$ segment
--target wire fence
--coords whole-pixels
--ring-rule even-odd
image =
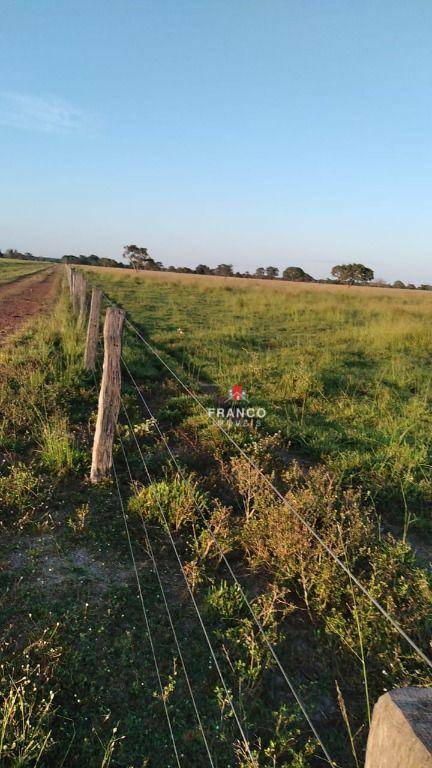
[[[392,615],[371,593],[357,577],[350,568],[332,549],[306,517],[293,507],[271,479],[264,473],[256,462],[208,410],[199,397],[150,342],[145,337],[139,328],[126,316],[126,325],[152,357],[163,367],[170,377],[221,433],[226,441],[242,456],[260,477],[265,485],[284,506],[297,519],[324,551],[376,609],[422,661],[432,670],[432,661]],[[195,498],[196,514],[210,537],[262,639],[313,736],[320,748],[325,764],[336,767],[336,762],[332,756],[302,697],[282,661],[229,559]],[[162,504],[156,499],[164,532],[178,566],[178,571],[186,586],[189,597],[222,687],[238,733],[239,742],[251,768],[259,765],[248,732],[218,659],[218,653],[191,585]],[[189,696],[209,765],[213,768],[217,765],[200,711],[196,694],[181,646],[158,562],[145,519],[141,516],[145,544],[156,576],[174,643],[183,671]],[[153,636],[139,578],[118,465],[114,459],[113,473],[133,566],[146,629],[148,635],[159,688],[176,763],[179,768],[182,764],[168,708],[165,701],[163,684]],[[154,424],[167,455],[181,477],[186,478],[186,472],[178,458],[125,357],[121,355],[122,365],[132,389],[148,417]],[[127,407],[122,398],[121,407],[123,416],[129,428],[147,482],[150,486],[154,481]],[[132,470],[130,458],[122,436],[118,432],[118,440],[129,484],[133,487],[139,479]],[[118,306],[105,294],[105,301],[111,306]]]
[[[239,734],[239,743],[248,759],[250,768],[255,768],[258,764],[250,744],[250,740],[240,714],[236,707],[211,639],[210,632],[206,626],[170,528],[163,506],[157,498],[156,502],[163,522],[163,527],[173,551],[204,637],[209,650]],[[325,763],[331,766],[336,766],[336,762],[331,756],[323,738],[318,731],[299,694],[291,680],[252,605],[198,505],[194,498],[194,504],[199,517],[216,546],[247,608],[302,714],[323,754]],[[214,759],[206,736],[189,675],[181,649],[147,527],[143,516],[140,516],[147,548],[157,577],[172,634],[185,677],[190,697],[210,765],[214,768]],[[138,587],[140,601],[142,606],[145,624],[149,639],[160,691],[163,699],[163,688],[160,671],[136,564],[130,531],[115,458],[113,458],[113,473],[128,542],[129,549]],[[139,399],[145,407],[147,413],[155,425],[170,458],[181,476],[185,479],[185,473],[170,447],[166,437],[142,393],[123,355],[121,355],[122,364],[130,379]],[[147,481],[151,485],[154,481],[150,472],[127,409],[122,396],[121,409],[134,441]],[[130,462],[121,433],[117,429],[117,437],[131,487],[140,479],[133,475]],[[180,765],[179,752],[175,739],[168,709],[164,700],[164,709],[176,761]],[[97,381],[95,376],[95,385],[97,389]]]
[[[210,422],[222,433],[224,437],[260,476],[267,486],[282,503],[299,521],[318,543],[327,554],[350,579],[407,643],[423,662],[432,670],[432,660],[405,631],[397,621],[360,581],[348,566],[331,548],[318,532],[300,512],[294,507],[289,502],[268,476],[264,474],[258,465],[209,411],[199,398],[145,338],[140,331],[126,316],[125,323],[141,341],[145,347],[164,367],[183,390],[205,414]],[[147,411],[149,411],[146,401],[122,355],[122,362]],[[111,306],[115,306],[114,302],[104,293],[106,300]],[[179,465],[171,451],[171,458]],[[170,446],[166,443],[168,451]]]

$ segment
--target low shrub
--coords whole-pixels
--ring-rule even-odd
[[[0,476],[0,505],[1,513],[0,524],[6,527],[15,527],[22,528],[34,518],[43,501],[43,495],[40,481],[31,468],[22,463],[18,463],[9,469],[6,475]]]
[[[42,464],[49,470],[60,476],[68,473],[78,468],[81,462],[82,453],[78,448],[70,432],[67,418],[61,414],[54,415],[44,420],[41,427],[39,446],[39,452]]]
[[[205,505],[205,496],[198,490],[197,485],[192,476],[185,479],[177,474],[172,480],[165,479],[147,486],[137,489],[129,504],[130,511],[141,515],[148,520],[154,520],[164,525],[164,517],[172,529],[177,531],[186,524],[195,522],[197,518],[196,507],[204,509]]]

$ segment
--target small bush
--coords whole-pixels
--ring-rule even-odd
[[[42,464],[48,469],[58,475],[63,475],[77,468],[80,462],[81,455],[69,431],[67,419],[63,416],[59,415],[55,415],[42,424],[40,440],[40,453]]]
[[[230,526],[232,510],[222,504],[216,499],[213,504],[213,509],[207,520],[207,526],[201,532],[197,538],[195,547],[198,558],[202,561],[208,558],[213,559],[218,563],[232,548],[235,538]]]
[[[307,605],[321,612],[333,601],[339,578],[339,567],[328,555],[296,515],[300,514],[321,536],[334,553],[341,558],[348,556],[351,567],[358,561],[368,556],[368,544],[373,538],[373,525],[369,510],[361,508],[360,495],[352,490],[342,491],[336,489],[331,478],[323,468],[314,468],[305,476],[295,462],[284,477],[290,489],[286,495],[289,507],[276,499],[265,484],[263,479],[243,458],[233,461],[233,473],[245,503],[245,521],[240,534],[241,542],[251,564],[255,567],[265,567],[278,577],[299,585]]]
[[[90,513],[89,503],[88,502],[77,507],[73,517],[71,516],[68,520],[68,524],[72,531],[76,534],[81,533],[85,530],[87,523],[87,519]]]
[[[196,506],[204,509],[205,501],[203,494],[198,490],[195,481],[190,477],[186,479],[178,475],[172,480],[163,480],[142,488],[138,490],[129,502],[129,509],[133,512],[140,514],[148,520],[156,520],[164,525],[164,516],[169,525],[177,531],[183,526],[196,520]]]
[[[0,507],[2,510],[2,518],[0,523],[7,526],[11,525],[16,525],[21,528],[33,518],[35,512],[40,505],[41,501],[40,488],[40,482],[31,469],[22,463],[19,463],[11,468],[7,475],[0,477]]]
[[[366,647],[368,672],[374,685],[382,684],[383,669],[389,687],[400,685],[402,681],[419,679],[418,660],[394,629],[299,519],[296,513],[306,519],[327,545],[389,613],[399,621],[411,637],[423,648],[427,649],[432,623],[432,594],[431,581],[426,572],[417,566],[410,545],[381,534],[370,509],[357,490],[337,488],[332,477],[321,467],[314,467],[305,475],[295,463],[285,475],[288,490],[286,497],[289,507],[268,495],[262,477],[240,458],[232,463],[234,477],[244,500],[245,516],[239,531],[239,540],[252,567],[264,570],[303,599],[314,620],[321,621],[332,647],[337,637],[340,641],[335,646],[339,654],[345,654],[347,666],[361,662]]]
[[[249,612],[241,592],[237,584],[229,585],[223,581],[208,591],[205,603],[206,612],[212,618],[216,625],[215,635],[220,639],[230,668],[234,673],[233,685],[237,685],[241,695],[249,695],[255,690],[262,680],[263,669],[274,667],[274,659],[259,628]],[[253,611],[265,628],[266,637],[274,645],[282,638],[277,625],[277,590],[270,595],[262,595],[253,602]]]

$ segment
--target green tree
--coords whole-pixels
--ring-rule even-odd
[[[284,280],[299,282],[313,282],[314,278],[299,267],[287,267],[283,272],[282,276]]]
[[[79,257],[76,256],[72,254],[66,254],[68,255],[63,255],[60,260],[60,262],[73,264],[74,263],[79,263]]]
[[[234,275],[233,274],[233,266],[229,264],[219,264],[214,271],[215,274],[221,276],[225,276],[225,277]]]
[[[103,257],[99,259],[99,265],[103,267],[107,267],[124,268],[124,264],[113,259],[105,257]]]
[[[265,269],[262,267],[258,267],[255,271],[255,276],[259,278],[261,278],[265,277]]]
[[[277,278],[279,273],[279,269],[275,267],[271,266],[270,266],[266,268],[265,272],[268,279],[273,279]]]
[[[145,269],[147,264],[150,259],[147,248],[132,244],[124,247],[123,255],[129,262],[131,267],[135,270]]]
[[[393,284],[392,288],[397,288],[402,289],[406,288],[405,284],[400,280],[396,280]]]
[[[195,270],[196,274],[206,275],[210,275],[213,272],[211,268],[206,265],[202,264],[199,264],[196,268]]]
[[[162,262],[156,261],[150,257],[144,262],[143,270],[148,270],[155,271],[159,271],[163,270],[163,266]]]
[[[366,283],[374,279],[374,273],[372,269],[360,263],[353,263],[334,266],[331,271],[332,276],[339,280],[340,282],[349,283]]]
[[[37,258],[29,252],[22,253],[16,249],[7,249],[4,254],[3,253],[4,258],[24,260],[34,261]]]

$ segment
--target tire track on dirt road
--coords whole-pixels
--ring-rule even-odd
[[[53,266],[27,276],[21,276],[17,279],[0,286],[0,346],[4,344],[7,337],[19,329],[46,309],[52,301],[60,279],[61,271],[58,267]]]

